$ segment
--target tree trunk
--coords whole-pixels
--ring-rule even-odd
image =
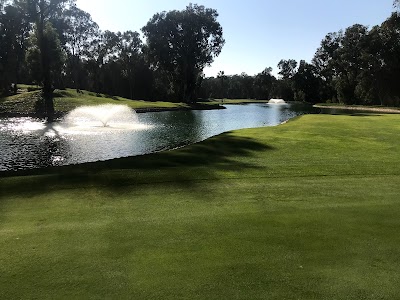
[[[43,12],[40,13],[39,19],[37,23],[37,35],[40,51],[42,71],[42,77],[43,87],[42,94],[44,101],[44,110],[45,116],[48,122],[52,122],[54,119],[54,114],[53,91],[52,87],[50,70],[49,59],[47,56],[46,41],[44,35],[44,19]]]

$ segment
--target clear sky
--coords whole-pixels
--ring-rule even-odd
[[[228,75],[239,74],[243,72],[252,75],[259,73],[267,67],[273,67],[273,74],[277,73],[277,64],[282,59],[303,59],[310,62],[321,41],[327,33],[344,29],[356,23],[368,26],[380,25],[393,11],[392,0],[204,0],[198,1],[166,0],[77,0],[77,6],[91,14],[102,30],[119,31],[133,30],[141,33],[141,29],[156,12],[175,10],[183,10],[190,2],[216,9],[219,14],[218,20],[222,26],[226,43],[220,55],[214,62],[211,67],[205,69],[206,76],[215,76],[220,71],[224,71]]]

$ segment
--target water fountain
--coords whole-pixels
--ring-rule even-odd
[[[286,102],[282,99],[270,99],[268,103],[271,104],[278,104],[283,105],[281,104],[286,104]]]
[[[0,177],[2,171],[49,167],[98,161],[157,152],[161,149],[172,149],[186,144],[195,143],[207,138],[227,131],[246,128],[277,125],[288,119],[306,112],[306,108],[291,110],[292,104],[282,105],[274,105],[257,103],[243,106],[231,105],[226,105],[227,109],[221,110],[151,112],[142,114],[138,114],[128,106],[109,104],[97,106],[86,106],[76,108],[59,121],[51,123],[47,123],[43,120],[32,117],[22,117],[0,118]]]
[[[136,112],[128,106],[124,105],[104,104],[105,105],[89,106],[82,106],[77,108],[73,110],[64,117],[63,123],[69,126],[90,127],[108,127],[123,128],[135,126],[137,127],[139,124],[138,118]]]

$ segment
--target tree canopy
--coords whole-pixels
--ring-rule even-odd
[[[260,66],[260,72],[252,76],[245,73],[229,75],[223,70],[215,77],[205,78],[203,71],[221,52],[225,42],[222,27],[218,20],[218,12],[214,9],[190,3],[184,10],[174,10],[155,14],[142,29],[145,38],[143,42],[139,33],[129,30],[122,32],[102,31],[88,13],[78,8],[73,0],[0,0],[0,96],[17,93],[17,83],[37,84],[42,87],[44,101],[37,107],[51,118],[53,109],[52,92],[54,88],[72,87],[92,91],[97,94],[116,95],[133,99],[155,100],[196,101],[200,98],[244,98],[263,99],[276,98],[312,102],[339,102],[347,104],[400,105],[400,4],[399,0],[393,1],[394,10],[383,23],[372,27],[357,24],[327,34],[322,40],[311,62],[284,58],[276,65],[277,73],[270,67]]]
[[[149,58],[154,68],[158,68],[165,72],[170,80],[173,92],[178,100],[182,100],[191,102],[195,100],[195,92],[198,79],[204,68],[212,63],[215,57],[219,55],[225,42],[223,38],[222,26],[217,22],[218,14],[216,10],[197,5],[190,4],[185,10],[156,13],[142,29],[147,41],[147,47]]]

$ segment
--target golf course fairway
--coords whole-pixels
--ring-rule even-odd
[[[16,173],[0,174],[0,299],[400,299],[400,115],[374,115],[360,114],[352,116],[307,115],[278,126],[228,132],[191,146],[155,154],[80,165]]]

